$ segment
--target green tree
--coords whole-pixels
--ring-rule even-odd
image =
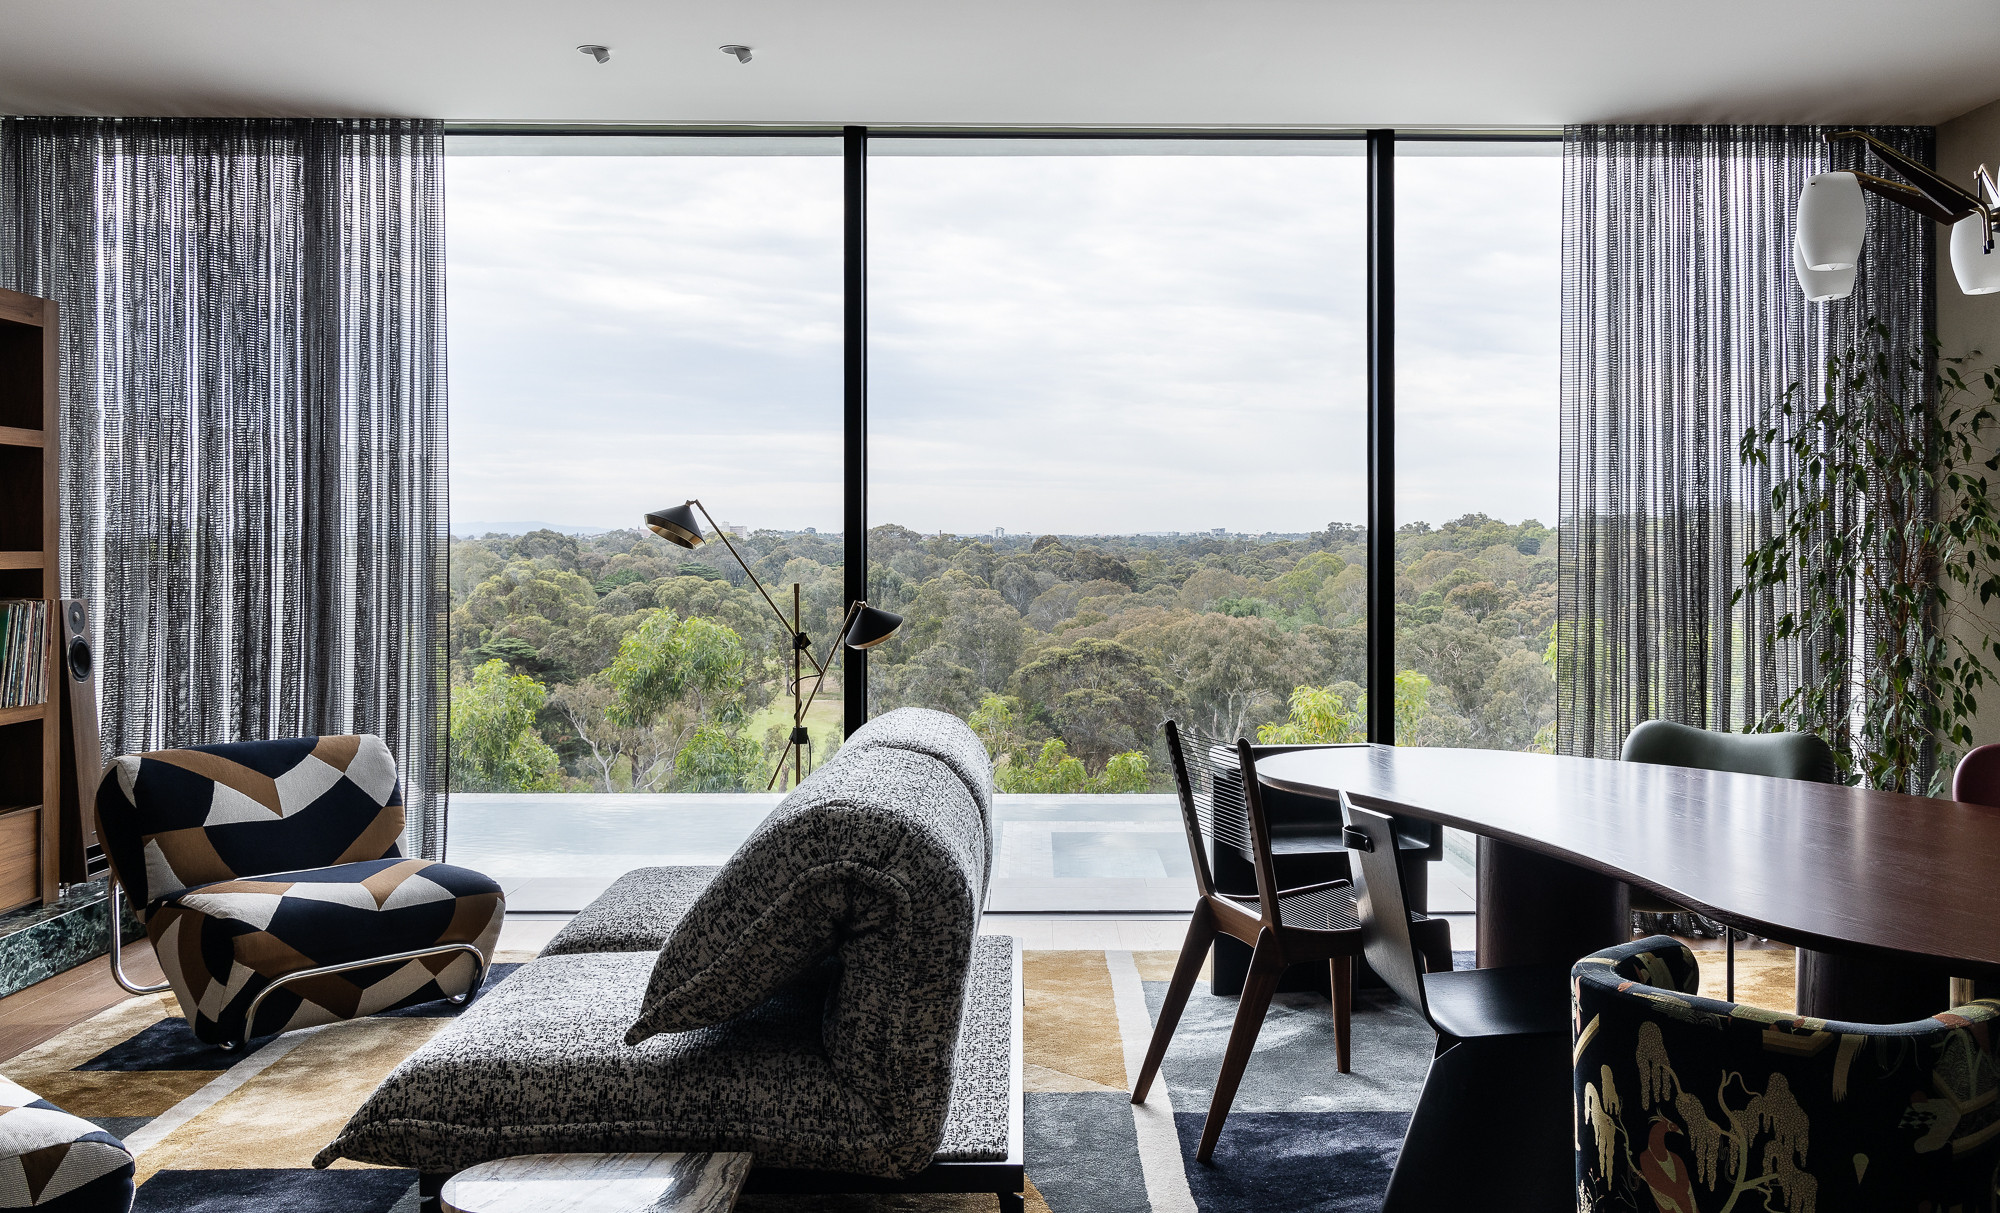
[[[452,697],[449,716],[450,772],[453,789],[465,791],[549,791],[560,787],[557,755],[535,732],[535,717],[548,700],[544,687],[529,676],[508,673],[504,662],[495,658],[476,668],[469,686],[458,688]]]
[[[1338,556],[1327,552],[1315,552],[1304,557],[1289,571],[1272,581],[1268,588],[1268,598],[1289,613],[1298,614],[1314,606],[1322,587],[1346,568],[1346,562]]]
[[[1295,686],[1290,697],[1290,712],[1284,721],[1260,726],[1256,733],[1261,744],[1327,744],[1366,741],[1367,694],[1354,687],[1355,706],[1350,712],[1339,687]],[[1415,671],[1400,671],[1395,678],[1395,728],[1398,741],[1415,737],[1430,710],[1432,687],[1430,679]]]
[[[1366,740],[1365,714],[1359,709],[1350,711],[1343,696],[1326,687],[1298,686],[1291,693],[1289,715],[1285,721],[1258,726],[1257,735],[1259,743],[1294,745],[1357,742]]]
[[[738,633],[726,626],[703,618],[677,618],[670,610],[656,609],[647,613],[637,630],[624,640],[605,675],[617,696],[610,710],[621,723],[642,725],[654,722],[675,704],[689,704],[697,718],[728,714],[741,692],[748,658]]]
[[[566,668],[560,649],[563,638],[586,626],[596,607],[597,593],[582,576],[533,561],[515,560],[474,588],[463,603],[450,617],[450,634],[454,657],[474,665],[497,655],[523,665],[518,655],[530,650],[537,655],[526,662],[556,681],[570,681],[591,671]],[[523,647],[504,653],[490,651],[473,653],[501,640],[510,640]]]
[[[1174,694],[1160,673],[1138,650],[1114,641],[1086,637],[1070,645],[1051,648],[1019,670],[1016,677],[1022,702],[1028,706],[1031,714],[1075,746],[1081,759],[1101,765],[1115,754],[1140,749],[1150,740]]]
[[[985,746],[990,758],[997,759],[1021,747],[1025,741],[1016,730],[1016,717],[1017,701],[1001,695],[988,693],[967,719],[968,725]]]
[[[711,722],[700,725],[674,759],[674,787],[680,792],[709,792],[740,791],[750,789],[760,774],[762,751],[756,743],[748,738],[732,737],[721,725]]]
[[[1069,754],[1065,741],[1053,737],[1044,742],[1031,762],[1024,751],[995,766],[995,784],[1001,792],[1035,794],[1108,794],[1146,791],[1150,783],[1149,761],[1143,752],[1131,751],[1112,756],[1101,773],[1091,776],[1082,761]]]

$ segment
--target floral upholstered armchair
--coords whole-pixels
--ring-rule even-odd
[[[1791,1213],[1895,1213],[1940,1210],[1995,1211],[1996,1164],[2000,1164],[2000,1067],[1996,1063],[1994,1035],[2000,1004],[1980,1001],[1911,1023],[1876,1026],[1828,1021],[1700,998],[1695,954],[1671,937],[1655,936],[1592,954],[1573,967],[1578,1208],[1587,1211],[1785,1210]]]
[[[232,1049],[260,1031],[291,1030],[445,998],[462,1002],[480,987],[506,910],[501,886],[480,872],[400,855],[404,805],[395,762],[380,737],[362,735],[243,742],[121,756],[105,774],[96,799],[99,827],[112,868],[115,920],[120,886],[132,895],[169,984],[197,1038]],[[114,946],[113,975],[134,992],[151,992],[125,978]]]

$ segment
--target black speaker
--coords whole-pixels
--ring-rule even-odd
[[[95,655],[88,604],[80,599],[61,600],[63,657],[60,676],[61,772],[59,872],[63,882],[75,883],[100,877],[109,869],[97,835],[94,807],[96,793],[105,765],[101,748],[95,690]]]

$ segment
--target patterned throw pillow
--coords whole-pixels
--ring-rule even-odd
[[[133,1204],[135,1160],[127,1147],[116,1137],[88,1121],[65,1112],[9,1080],[0,1077],[0,1209],[38,1209],[53,1213],[123,1213]]]
[[[118,876],[141,907],[188,887],[275,872],[400,856],[397,843],[405,824],[396,764],[380,737],[349,735],[248,742],[120,756],[100,787],[97,809],[106,846]]]

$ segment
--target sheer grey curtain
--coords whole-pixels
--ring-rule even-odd
[[[1827,145],[1823,126],[1576,126],[1565,131],[1560,514],[1557,629],[1558,749],[1569,754],[1613,758],[1633,725],[1653,717],[1725,731],[1756,725],[1811,671],[1805,644],[1769,641],[1772,623],[1787,607],[1785,592],[1759,593],[1731,607],[1746,549],[1769,536],[1768,477],[1742,468],[1737,447],[1746,427],[1769,419],[1790,384],[1823,391],[1826,359],[1853,344],[1871,319],[1887,325],[1892,349],[1918,349],[1933,330],[1932,223],[1870,195],[1867,246],[1850,300],[1808,305],[1795,284],[1791,258],[1794,203],[1806,178],[1817,172],[1865,167],[1854,141]],[[1934,157],[1931,127],[1872,127],[1869,132],[1926,163]]]
[[[64,592],[91,598],[99,629],[101,726],[110,753],[247,738],[358,731],[382,734],[404,770],[412,853],[440,857],[444,844],[445,631],[448,547],[441,124],[424,120],[0,119],[0,284],[59,300],[63,316]]]

